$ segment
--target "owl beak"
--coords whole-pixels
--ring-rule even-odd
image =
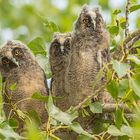
[[[15,65],[19,67],[19,63],[17,62],[15,58],[11,58],[11,60]]]
[[[63,44],[60,48],[62,53],[64,52],[64,47]]]

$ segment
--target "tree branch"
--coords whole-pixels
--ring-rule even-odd
[[[129,44],[128,42],[128,46],[131,50],[131,48],[135,43],[136,42],[139,40],[140,40],[140,35],[138,36],[137,36],[133,39],[132,40]]]
[[[125,13],[126,22],[125,27],[125,37],[127,37],[129,33],[129,12],[130,4],[130,0],[127,0],[127,3]]]
[[[135,30],[133,33],[132,33],[127,36],[129,37],[126,37],[123,43],[123,47],[124,46],[127,44],[133,39],[138,36],[140,36],[140,29]]]
[[[112,103],[106,103],[108,104],[104,104],[103,107],[103,112],[106,112],[108,113],[111,112],[109,113],[114,112],[116,111],[116,104]],[[129,108],[124,104],[119,104],[118,107],[120,109],[124,109],[124,112],[127,113],[132,113],[131,109]]]

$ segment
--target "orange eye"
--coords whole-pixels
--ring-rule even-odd
[[[21,49],[20,48],[16,48],[13,50],[13,54],[17,57],[22,57],[23,55],[23,53]]]
[[[56,42],[54,42],[53,45],[54,47],[58,47],[59,48],[60,47],[60,43]]]
[[[67,44],[71,43],[70,42],[70,40],[68,39],[64,42]]]
[[[66,46],[70,45],[70,39],[66,39],[65,43],[63,44]]]
[[[8,60],[9,59],[4,57],[2,60],[2,62],[4,65],[9,64],[10,61]]]
[[[18,50],[15,51],[15,56],[19,56],[23,54]]]
[[[83,19],[83,21],[84,23],[88,23],[89,19],[88,21],[88,18],[87,18]]]
[[[91,17],[88,15],[86,15],[83,19],[83,23],[87,24],[91,22]]]

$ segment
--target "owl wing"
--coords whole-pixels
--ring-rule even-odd
[[[45,71],[44,73],[43,68],[42,70],[44,75],[44,83],[47,93],[47,95],[49,95],[49,91],[48,84],[46,80],[47,79],[46,76]]]
[[[5,85],[6,77],[2,77],[2,96],[4,93],[5,89]]]

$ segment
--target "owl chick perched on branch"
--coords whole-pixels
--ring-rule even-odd
[[[3,45],[0,49],[0,71],[2,76],[3,82],[3,93],[2,93],[4,105],[3,106],[4,111],[7,118],[14,118],[18,120],[19,122],[19,127],[17,131],[19,132],[22,130],[24,123],[24,119],[20,117],[18,113],[20,111],[19,110],[26,114],[27,113],[34,110],[36,111],[41,119],[42,124],[43,123],[47,121],[47,113],[45,109],[45,103],[31,98],[34,93],[38,92],[44,96],[48,96],[48,88],[46,84],[46,80],[44,72],[39,65],[35,59],[35,58],[27,46],[20,42],[16,41],[8,41],[7,43]],[[11,85],[15,85],[15,89],[11,89]]]
[[[82,101],[89,95],[90,95],[94,94],[95,90],[99,87],[104,84],[104,76],[100,78],[98,84],[97,82],[96,87],[97,88],[93,89],[93,85],[96,80],[97,76],[99,72],[103,67],[103,65],[109,61],[109,35],[105,27],[105,24],[101,15],[99,12],[99,9],[91,9],[86,5],[84,5],[82,10],[75,24],[75,31],[74,31],[71,43],[71,53],[70,64],[67,70],[68,75],[66,77],[66,91],[69,96],[69,101],[73,106],[77,105]]]
[[[51,41],[50,50],[50,64],[52,73],[52,77],[51,90],[53,95],[57,97],[56,101],[56,105],[62,110],[64,111],[69,108],[67,108],[68,102],[68,95],[66,95],[65,90],[65,80],[66,70],[69,64],[70,49],[71,37],[71,33],[55,33],[54,36],[52,43]]]

